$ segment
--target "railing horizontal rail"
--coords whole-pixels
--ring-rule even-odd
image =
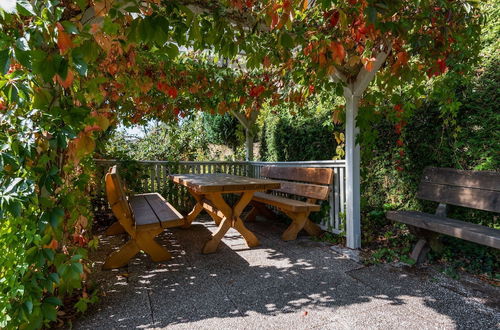
[[[335,233],[343,232],[343,225],[345,210],[346,193],[345,184],[345,160],[298,161],[284,162],[238,161],[160,161],[152,160],[130,161],[103,159],[95,159],[98,180],[95,195],[102,198],[103,192],[103,178],[108,167],[117,164],[121,167],[122,175],[132,191],[139,193],[155,191],[161,193],[165,198],[182,212],[188,212],[195,203],[185,188],[174,184],[168,179],[168,175],[176,173],[190,173],[194,174],[213,173],[223,173],[254,177],[260,177],[260,169],[265,166],[291,167],[289,166],[332,168],[335,174],[334,181],[332,185],[329,200],[322,205],[322,212],[324,216],[320,221],[321,226],[326,230]]]

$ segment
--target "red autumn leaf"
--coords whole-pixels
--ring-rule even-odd
[[[405,153],[405,151],[403,150],[399,150],[399,155],[402,157],[404,157]]]
[[[334,60],[337,64],[340,64],[344,59],[346,55],[346,53],[344,47],[341,43],[333,41],[330,44],[330,50],[332,53]]]
[[[332,27],[332,28],[336,26],[339,20],[340,16],[340,14],[338,10],[335,10],[333,14],[331,16],[329,22],[330,20],[330,27]]]
[[[109,74],[114,75],[118,72],[118,65],[116,63],[112,63],[108,65],[107,69],[109,73]]]
[[[175,87],[171,86],[172,87],[168,87],[167,92],[168,95],[172,98],[176,98],[178,95],[178,91]]]
[[[397,171],[401,172],[404,171],[404,168],[400,166],[397,166],[395,167]]]
[[[65,54],[68,50],[74,47],[70,35],[65,32],[63,27],[61,23],[57,22],[56,26],[58,30],[58,36],[57,43],[61,54]]]
[[[256,97],[256,98],[260,96],[265,91],[265,87],[261,85],[257,86],[253,86],[250,91],[249,95],[252,97]]]
[[[376,60],[377,59],[373,57],[371,58],[362,58],[361,61],[363,64],[365,69],[370,72],[373,70],[373,64]]]
[[[70,70],[68,70],[67,74],[66,79],[63,80],[59,75],[60,74],[56,74],[55,79],[63,88],[69,88],[72,84],[74,79],[74,75],[72,71]]]
[[[271,30],[275,28],[278,24],[279,20],[279,17],[277,13],[275,12],[271,15],[272,21],[271,19],[271,24],[270,26]]]
[[[396,144],[399,146],[403,146],[404,144],[403,140],[399,139],[396,141]]]
[[[268,56],[264,56],[263,61],[263,65],[266,69],[267,68],[271,65],[271,62]]]
[[[437,62],[439,69],[439,70],[441,74],[446,72],[447,68],[446,63],[446,59],[438,59]]]
[[[52,241],[48,244],[43,246],[43,248],[47,248],[49,249],[56,250],[58,247],[58,241],[54,239],[52,239]]]
[[[177,107],[175,108],[174,108],[173,112],[175,117],[177,117],[179,115],[180,111],[181,110]]]

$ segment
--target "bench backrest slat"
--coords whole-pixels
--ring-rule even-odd
[[[261,176],[267,178],[275,180],[289,180],[287,181],[280,181],[281,185],[280,189],[275,189],[274,191],[315,199],[323,200],[328,199],[330,189],[329,185],[333,182],[333,174],[334,176],[333,169],[317,168],[287,167],[265,166],[261,168]],[[301,181],[299,182],[290,182],[292,181]]]
[[[314,168],[292,167],[265,166],[261,168],[261,176],[274,179],[278,179],[285,180],[306,182],[308,183],[330,185],[333,181],[333,170],[329,168]]]
[[[126,196],[121,180],[117,171],[117,165],[111,167],[106,175],[105,179],[106,185],[106,195],[109,203],[112,209],[113,213],[119,222],[130,235],[135,236],[135,230],[133,213]]]
[[[439,168],[427,167],[424,172],[416,198],[427,200],[488,211],[496,212],[500,212],[500,173],[489,171],[468,171],[445,168]]]

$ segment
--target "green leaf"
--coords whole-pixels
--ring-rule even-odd
[[[62,305],[62,302],[58,297],[52,296],[45,299],[44,298],[44,303],[47,303],[56,306]]]
[[[52,321],[56,321],[57,317],[57,311],[54,305],[46,303],[43,303],[41,309],[42,307],[42,313],[45,319]]]
[[[16,3],[16,7],[19,14],[26,16],[32,16],[36,15],[31,4],[28,0],[17,0]]]
[[[62,24],[66,32],[72,34],[78,34],[79,32],[78,28],[72,23],[68,21],[64,21],[60,24]]]
[[[20,49],[16,48],[15,47],[14,53],[16,60],[25,67],[29,68],[33,67],[31,65],[31,56],[29,51],[24,51]]]
[[[24,305],[27,309],[28,313],[31,314],[33,310],[33,304],[31,300],[26,300],[28,301],[25,301]]]
[[[64,215],[64,210],[60,208],[56,208],[52,210],[50,217],[50,224],[53,228],[57,228]]]
[[[3,76],[4,75],[8,72],[10,65],[10,60],[9,49],[5,49],[0,51],[0,72]]]
[[[72,55],[73,59],[73,63],[77,71],[81,76],[85,76],[87,75],[88,67],[87,63],[85,62],[83,52],[78,48],[74,50],[73,49]]]
[[[293,40],[289,33],[283,33],[281,36],[280,41],[281,45],[285,48],[287,48],[289,49],[293,47]]]
[[[49,276],[49,277],[54,283],[58,284],[60,283],[60,279],[58,274],[56,273],[51,273]]]

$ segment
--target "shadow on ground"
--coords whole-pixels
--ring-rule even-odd
[[[414,270],[410,271],[385,265],[367,267],[344,258],[330,250],[327,244],[311,241],[306,236],[291,242],[283,242],[279,238],[283,228],[275,224],[258,221],[248,226],[261,240],[261,247],[248,249],[236,231],[229,231],[216,254],[202,255],[199,251],[215,229],[214,224],[203,217],[189,229],[176,229],[163,233],[158,239],[173,253],[174,258],[168,262],[154,264],[143,254],[132,260],[128,267],[112,271],[98,271],[93,275],[102,287],[102,296],[99,303],[73,323],[76,329],[146,328],[227,329],[243,329],[266,328],[278,329],[333,328],[337,329],[368,328],[378,329],[403,328],[456,328],[497,329],[500,324],[500,309],[496,300],[499,290],[494,288],[489,292],[476,288],[468,287],[434,272]],[[125,237],[103,238],[102,245],[93,257],[98,268],[111,250],[123,244]]]

